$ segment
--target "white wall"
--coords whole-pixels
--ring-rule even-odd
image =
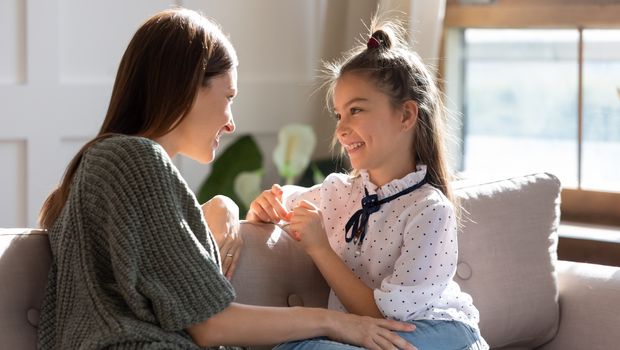
[[[317,127],[320,143],[329,140],[333,125],[326,123],[319,96],[309,97],[314,88],[314,80],[321,58],[332,58],[350,47],[357,33],[364,31],[360,18],[367,19],[376,6],[375,0],[266,0],[220,1],[120,0],[1,0],[0,5],[0,160],[0,227],[35,226],[39,209],[46,196],[59,180],[68,162],[79,147],[96,133],[104,117],[118,63],[124,49],[134,32],[144,20],[154,13],[171,5],[179,5],[202,11],[219,22],[230,36],[240,58],[239,77],[239,95],[233,107],[239,134],[254,133],[264,151],[267,170],[272,168],[270,157],[277,131],[283,124],[294,122],[311,123]],[[192,187],[196,189],[207,174],[209,168],[187,159],[176,159],[177,164]],[[327,147],[322,143],[317,154],[325,154]]]

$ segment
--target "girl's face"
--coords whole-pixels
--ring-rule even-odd
[[[199,88],[194,102],[187,115],[175,129],[162,137],[161,143],[172,158],[178,152],[202,163],[207,163],[213,160],[215,151],[219,145],[221,134],[226,133],[232,133],[235,128],[231,107],[232,101],[237,92],[237,72],[235,68],[226,73],[212,78],[208,86]]]
[[[371,80],[363,74],[346,73],[337,80],[334,88],[333,101],[337,122],[336,137],[349,157],[353,168],[367,170],[373,183],[380,186],[394,179],[402,177],[415,169],[414,159],[412,155],[413,127],[417,118],[417,104],[411,100],[403,104],[402,108],[393,108],[389,96],[380,91]]]

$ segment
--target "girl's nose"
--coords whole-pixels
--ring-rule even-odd
[[[343,123],[342,122],[342,118],[338,124],[337,123],[336,130],[336,134],[340,136],[344,136],[348,135],[349,131],[349,128]]]
[[[234,120],[231,118],[229,122],[224,126],[226,132],[229,133],[233,133],[236,127],[235,128]]]

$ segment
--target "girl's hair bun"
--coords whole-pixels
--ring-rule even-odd
[[[392,45],[392,41],[390,37],[387,32],[386,32],[381,29],[377,29],[379,30],[374,31],[369,39],[367,43],[367,50],[380,49],[390,49]]]

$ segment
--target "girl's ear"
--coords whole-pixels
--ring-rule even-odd
[[[414,127],[417,121],[418,113],[418,103],[413,100],[408,100],[402,104],[402,119],[401,121],[403,130],[404,131],[408,130]]]

